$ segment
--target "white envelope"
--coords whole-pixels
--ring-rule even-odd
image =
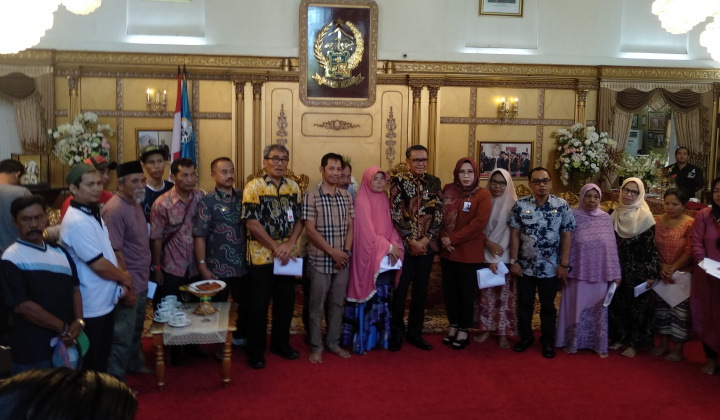
[[[379,269],[379,274],[383,273],[387,271],[396,270],[400,270],[402,267],[402,262],[399,258],[396,262],[395,265],[391,265],[389,261],[389,258],[386,254],[381,261]]]
[[[720,279],[720,262],[713,260],[709,258],[704,258],[700,265],[708,274],[713,276]]]
[[[691,273],[676,271],[671,275],[675,283],[666,284],[659,280],[653,289],[670,307],[674,307],[690,297],[691,281]]]
[[[610,304],[617,288],[617,284],[614,282],[610,282],[606,296],[604,301],[603,304],[604,307],[608,307]]]
[[[642,294],[648,291],[653,289],[660,281],[658,279],[650,288],[646,288],[647,283],[643,282],[637,285],[634,289],[634,296],[637,297]]]
[[[153,299],[155,293],[157,288],[157,283],[153,282],[154,281],[149,281],[148,284],[148,289],[147,298],[149,299]]]
[[[274,258],[273,274],[277,275],[296,276],[302,276],[303,266],[303,258],[297,258],[296,261],[289,259],[287,265],[282,265],[281,261],[277,258]]]
[[[497,274],[493,273],[489,268],[484,268],[477,271],[477,276],[478,288],[482,289],[485,288],[500,286],[505,284],[505,276],[509,271],[506,265],[501,261],[498,264]]]

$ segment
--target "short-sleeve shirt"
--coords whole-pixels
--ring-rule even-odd
[[[534,196],[530,195],[519,199],[512,208],[508,224],[512,228],[520,230],[520,240],[518,260],[524,275],[542,278],[554,278],[556,269],[559,263],[560,233],[575,229],[576,225],[573,215],[566,201],[551,194],[541,207]]]
[[[145,218],[147,223],[150,223],[150,219],[151,209],[154,203],[160,196],[168,191],[174,187],[174,183],[167,181],[163,180],[163,185],[161,189],[157,190],[154,189],[148,185],[146,185],[145,192],[145,199],[142,205]]]
[[[200,200],[205,196],[204,192],[195,188],[188,196],[187,203],[182,200],[174,187],[158,198],[152,206],[150,240],[163,239],[163,254],[161,258],[161,265],[164,272],[180,277],[192,277],[197,275],[197,269],[194,252],[194,239],[192,235],[195,214]]]
[[[292,235],[296,223],[301,216],[301,191],[297,183],[287,178],[282,179],[279,188],[266,173],[263,177],[255,178],[247,184],[243,192],[242,213],[242,218],[246,220],[258,220],[270,237],[278,244],[286,242]],[[273,264],[273,251],[266,247],[253,237],[252,233],[248,230],[247,253],[248,262],[252,265]],[[297,247],[293,252],[293,256],[297,256]]]
[[[10,246],[2,256],[0,275],[0,288],[6,307],[11,308],[28,301],[32,301],[54,316],[69,324],[75,319],[74,306],[74,288],[79,285],[76,268],[69,254],[58,245],[46,243],[41,247],[18,239],[16,243]],[[13,362],[20,364],[38,363],[51,358],[52,350],[49,344],[51,339],[56,336],[56,332],[33,324],[21,316],[16,316],[10,334]]]
[[[343,249],[348,229],[348,220],[354,218],[354,209],[351,194],[346,190],[337,187],[335,195],[329,194],[322,183],[318,188],[308,191],[304,197],[302,207],[302,220],[310,220],[314,222],[316,230],[334,249]],[[334,262],[330,256],[309,240],[307,248],[308,254],[308,263],[321,273],[329,274],[339,272],[334,266]]]
[[[681,189],[691,198],[695,196],[695,192],[702,188],[704,185],[704,177],[701,169],[691,164],[687,163],[681,170],[676,163],[665,168],[668,170],[668,175],[675,175],[677,187]]]
[[[234,277],[241,277],[247,273],[246,254],[246,242],[247,238],[244,224],[241,219],[242,213],[242,191],[233,189],[231,195],[217,189],[207,194],[199,203],[193,230],[193,236],[206,238],[205,244],[206,252],[205,258],[207,267],[217,279],[222,279]]]
[[[13,201],[19,197],[31,195],[30,191],[25,187],[7,184],[0,184],[0,256],[4,250],[15,242],[18,237],[18,232],[14,225],[10,210],[10,206]]]
[[[94,272],[89,265],[103,257],[117,267],[117,262],[115,254],[110,241],[107,227],[100,217],[98,208],[81,205],[73,200],[65,216],[62,221],[60,234],[61,244],[70,254],[77,268],[83,305],[83,313],[85,318],[96,318],[107,314],[113,311],[119,286],[115,281],[104,279]]]
[[[127,200],[119,195],[116,195],[103,206],[100,213],[108,228],[110,240],[113,248],[122,252],[128,271],[131,274],[133,289],[137,294],[147,291],[149,278],[149,268],[151,264],[150,242],[147,233],[147,228],[142,208],[134,203]]]

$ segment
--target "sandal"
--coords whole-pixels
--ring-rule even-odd
[[[452,346],[455,341],[455,338],[457,334],[458,329],[457,325],[451,325],[450,327],[450,331],[447,336],[444,337],[442,341],[444,345]],[[455,330],[455,332],[454,333],[451,331]]]
[[[459,332],[464,332],[467,336],[463,339],[458,339],[456,338],[455,340],[452,344],[452,348],[455,350],[461,350],[465,348],[469,343],[469,330],[467,329],[460,329]]]

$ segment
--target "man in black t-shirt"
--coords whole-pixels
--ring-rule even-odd
[[[50,340],[57,336],[67,345],[72,345],[84,327],[82,303],[76,267],[71,257],[61,246],[44,242],[42,233],[48,225],[45,201],[39,196],[20,197],[12,202],[11,209],[13,220],[19,232],[19,239],[6,250],[0,263],[0,284],[4,305],[13,310],[15,318],[10,334],[13,375],[34,368],[51,368],[52,351]]]
[[[695,197],[695,193],[703,188],[704,184],[704,178],[702,170],[688,162],[690,154],[687,147],[681,146],[676,149],[675,153],[676,163],[665,168],[663,172],[667,176],[675,176],[675,180],[677,187],[685,192],[690,198]]]
[[[147,224],[150,223],[150,214],[152,206],[156,199],[173,187],[175,183],[162,179],[165,173],[166,161],[169,160],[169,152],[167,146],[148,146],[142,150],[140,157],[141,164],[144,170],[147,174],[147,182],[146,186],[145,199],[142,205]]]

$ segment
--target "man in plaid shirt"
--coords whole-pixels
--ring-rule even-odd
[[[329,153],[322,157],[320,170],[323,180],[318,187],[307,192],[304,197],[302,216],[309,241],[308,246],[308,274],[310,279],[309,322],[311,353],[308,360],[312,363],[322,363],[323,346],[322,341],[322,318],[325,311],[324,302],[328,301],[327,320],[327,346],[330,351],[343,358],[350,358],[350,353],[339,346],[344,305],[349,277],[349,263],[353,238],[353,225],[354,211],[352,198],[347,190],[338,187],[342,171],[343,159],[339,154]]]

